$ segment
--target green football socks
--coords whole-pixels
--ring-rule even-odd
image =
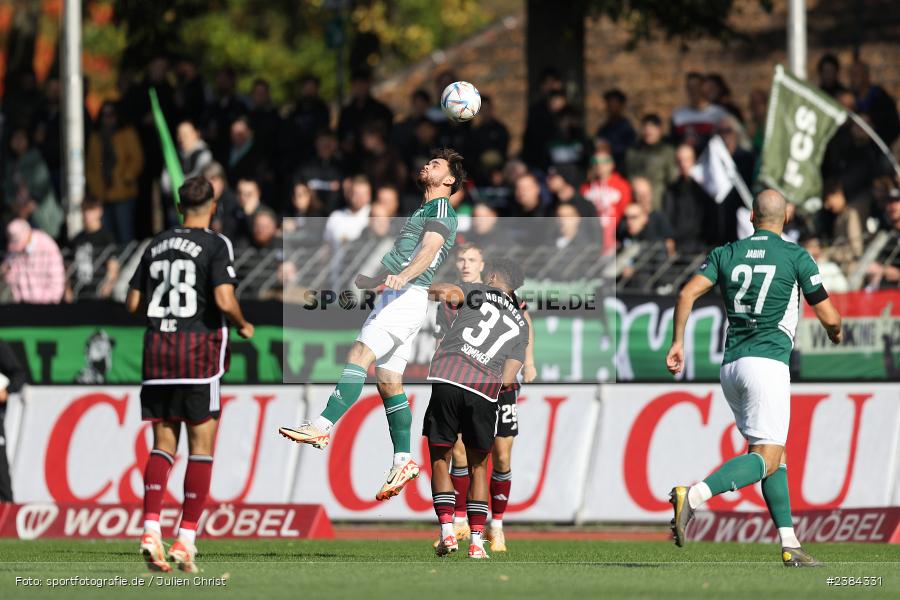
[[[710,475],[704,481],[713,496],[729,491],[734,491],[761,480],[765,477],[766,473],[765,461],[761,455],[753,452],[731,459]]]
[[[762,480],[762,493],[773,521],[777,528],[793,527],[788,486],[787,469],[785,464],[781,464],[772,475]]]
[[[390,435],[392,441],[395,454],[410,452],[410,433],[412,421],[412,416],[408,400],[405,392],[382,400],[383,401],[386,415],[389,427]]]
[[[339,420],[360,396],[366,377],[366,368],[348,362],[345,366],[341,376],[324,409],[321,416],[333,424]]]

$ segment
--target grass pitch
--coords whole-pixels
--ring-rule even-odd
[[[552,600],[602,598],[767,598],[811,598],[861,596],[867,598],[900,598],[900,545],[810,544],[807,548],[828,565],[819,569],[787,569],[781,566],[778,547],[754,545],[695,543],[681,550],[662,542],[565,541],[517,541],[511,531],[508,553],[493,553],[490,561],[468,561],[462,544],[460,553],[438,560],[427,541],[208,541],[200,540],[202,580],[182,573],[166,576],[148,574],[137,552],[137,541],[44,540],[31,542],[0,540],[0,598],[186,598],[297,599],[364,598],[368,600],[469,595],[480,598],[548,598]],[[872,587],[828,585],[828,577],[882,577],[881,585]],[[98,589],[96,580],[114,578],[121,583]],[[84,581],[65,580],[72,577],[88,578]]]

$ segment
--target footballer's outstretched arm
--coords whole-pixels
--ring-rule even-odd
[[[462,289],[457,285],[449,283],[432,283],[428,290],[428,294],[431,299],[448,303],[454,306],[459,306],[465,301],[465,295]]]
[[[249,339],[253,336],[254,330],[254,326],[247,321],[243,315],[235,294],[234,284],[220,284],[214,288],[214,295],[216,304],[220,311],[237,327],[239,335],[245,339]]]
[[[445,241],[445,237],[438,233],[433,231],[427,231],[422,239],[419,250],[406,268],[396,275],[388,274],[385,280],[385,285],[390,288],[396,289],[400,289],[406,286],[409,281],[417,277],[427,270],[434,260],[443,245]]]
[[[679,294],[675,308],[672,344],[666,356],[667,369],[673,374],[681,372],[684,366],[683,342],[687,322],[695,301],[701,296],[709,291],[714,285],[710,279],[702,275],[697,274],[684,286]]]

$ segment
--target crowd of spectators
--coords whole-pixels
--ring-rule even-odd
[[[756,186],[768,93],[755,89],[743,109],[721,74],[689,72],[685,79],[685,103],[668,114],[632,115],[625,90],[604,91],[605,117],[593,130],[586,129],[558,71],[547,69],[540,77],[540,98],[529,107],[520,153],[511,154],[511,136],[501,116],[502,100],[483,95],[481,112],[470,124],[449,123],[436,103],[442,88],[457,78],[449,70],[436,74],[432,89],[417,89],[398,115],[373,96],[371,74],[363,69],[352,74],[348,102],[333,115],[315,76],[302,76],[288,102],[278,107],[271,98],[269,83],[260,77],[246,90],[238,89],[236,73],[225,67],[207,82],[193,60],[156,57],[143,73],[121,72],[116,97],[103,103],[94,121],[86,114],[86,197],[83,208],[84,231],[69,237],[61,199],[60,82],[52,77],[39,86],[29,74],[3,98],[3,244],[8,252],[1,272],[16,301],[53,302],[72,297],[81,282],[100,279],[99,296],[108,295],[120,270],[114,253],[103,253],[109,244],[127,245],[175,222],[171,182],[165,169],[147,91],[154,88],[176,142],[185,176],[204,175],[212,182],[219,206],[213,226],[231,238],[236,248],[276,249],[284,238],[338,246],[365,236],[388,236],[391,217],[407,215],[421,202],[414,178],[434,147],[451,146],[462,152],[471,181],[452,198],[467,240],[501,242],[508,233],[495,225],[500,217],[547,217],[546,242],[561,249],[580,242],[595,244],[607,255],[632,244],[653,243],[667,255],[695,252],[733,240],[746,231],[744,206],[736,191],[717,203],[696,180],[697,160],[711,136],[720,135],[748,188]],[[891,235],[883,260],[868,267],[867,283],[885,288],[899,285],[896,245],[900,244],[900,194],[890,166],[870,138],[849,119],[829,143],[822,169],[824,186],[821,210],[794,214],[785,235],[813,252],[842,288],[862,257],[866,240],[881,229]],[[815,84],[840,103],[860,114],[889,146],[900,136],[900,121],[894,99],[871,80],[868,65],[856,61],[845,75],[834,55],[819,60]],[[68,282],[61,276],[60,247],[67,248],[73,265]],[[35,281],[37,262],[46,267],[45,281]]]

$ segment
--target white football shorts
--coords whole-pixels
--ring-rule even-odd
[[[374,308],[361,329],[357,339],[371,349],[376,357],[376,367],[402,374],[410,357],[413,342],[426,318],[428,303],[427,289],[420,286],[408,286],[401,290],[385,289],[378,299]]]
[[[742,357],[721,367],[720,374],[721,385],[727,401],[734,415],[738,429],[751,445],[766,444],[785,446],[790,420],[790,374],[788,365],[780,361],[761,357]]]

